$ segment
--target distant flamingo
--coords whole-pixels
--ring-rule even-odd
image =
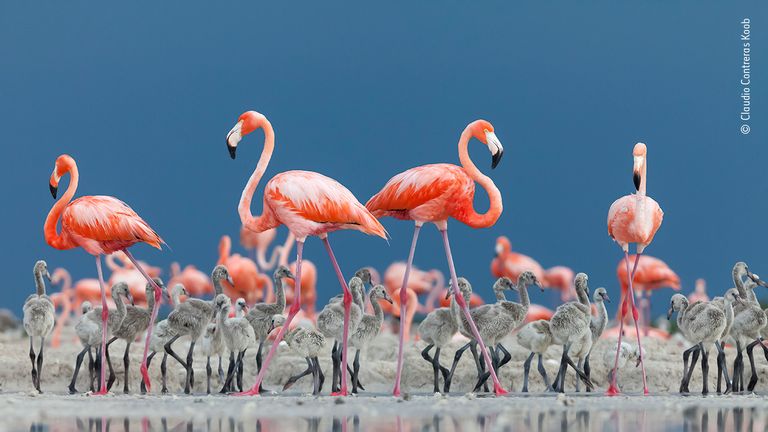
[[[311,261],[304,259],[302,262],[302,271],[300,284],[301,290],[301,300],[300,307],[303,313],[313,321],[316,319],[316,310],[317,294],[316,290],[317,282],[317,272],[316,267]],[[280,250],[278,264],[286,266],[296,275],[296,262],[288,263],[288,257],[296,239],[290,232],[283,246],[275,248]],[[286,302],[292,302],[295,295],[295,280],[291,279],[285,279],[286,291]]]
[[[650,299],[652,291],[663,288],[671,288],[676,291],[680,291],[680,280],[676,273],[663,261],[657,258],[647,255],[642,255],[639,259],[633,281],[635,290],[641,296],[641,318],[643,322],[644,332],[647,336],[650,322]],[[628,288],[627,283],[627,265],[624,258],[617,264],[617,277],[621,286],[622,303],[624,302]],[[633,255],[629,258],[635,258]]]
[[[628,276],[629,295],[621,302],[620,315],[620,329],[614,370],[617,370],[619,356],[621,349],[621,332],[624,322],[623,318],[631,305],[632,316],[635,322],[635,330],[638,342],[638,352],[643,353],[641,344],[638,320],[638,311],[635,305],[633,283],[634,276],[638,266],[639,258],[643,251],[652,241],[662,222],[663,212],[657,202],[646,194],[647,168],[647,146],[642,143],[636,143],[633,152],[634,165],[633,170],[633,180],[637,193],[621,197],[612,204],[608,212],[607,225],[609,235],[619,244],[624,252]],[[629,272],[629,243],[636,243],[637,252],[632,273]],[[616,382],[618,373],[614,373],[606,395],[618,395],[619,391]],[[643,388],[644,394],[648,395],[648,391],[642,353],[638,359],[641,366],[643,381]]]
[[[100,390],[94,394],[104,395],[107,391],[105,377],[105,360],[108,311],[101,262],[101,256],[122,250],[155,289],[155,301],[147,334],[141,367],[141,371],[146,387],[150,388],[150,380],[147,372],[146,361],[152,328],[157,315],[162,291],[129,252],[128,248],[137,243],[143,242],[160,249],[163,241],[155,231],[125,203],[113,197],[107,196],[83,196],[71,202],[78,186],[79,176],[77,166],[74,159],[70,155],[63,154],[57,158],[50,180],[49,185],[52,196],[56,198],[59,182],[63,175],[70,172],[71,178],[65,194],[54,204],[45,221],[44,230],[46,242],[55,249],[64,250],[80,247],[95,257],[100,286],[102,307],[102,329]],[[57,233],[58,220],[61,219],[61,232]]]
[[[61,311],[56,320],[56,324],[51,337],[51,347],[56,348],[60,347],[61,332],[71,316],[72,310],[73,293],[72,286],[72,279],[68,271],[63,268],[56,268],[51,277],[51,284],[63,284],[59,293],[55,293],[50,296],[56,307],[60,307]]]
[[[531,304],[528,309],[528,311],[525,319],[525,323],[541,320],[550,320],[553,315],[554,315],[554,311],[550,309],[540,305],[536,304]]]
[[[199,270],[194,265],[186,265],[182,271],[178,262],[171,263],[171,278],[167,285],[172,287],[180,283],[188,293],[194,297],[200,297],[214,293],[213,284],[207,274]]]
[[[510,240],[505,236],[501,236],[497,238],[495,249],[496,255],[491,264],[491,272],[494,277],[507,277],[513,280],[517,280],[522,273],[526,271],[532,271],[538,280],[544,281],[544,269],[536,260],[526,255],[517,252],[513,252]]]
[[[469,124],[462,133],[458,145],[461,167],[450,164],[438,164],[426,165],[410,169],[391,178],[380,192],[369,200],[366,206],[376,217],[390,216],[404,220],[414,220],[415,228],[402,287],[407,287],[419,232],[425,222],[433,222],[441,232],[456,300],[466,317],[472,333],[480,345],[485,362],[493,380],[496,394],[506,393],[493,370],[491,358],[470,315],[469,309],[460,292],[447,234],[447,222],[449,218],[454,218],[474,228],[492,227],[502,213],[502,196],[491,179],[480,172],[469,157],[467,147],[472,136],[486,145],[492,154],[492,169],[498,164],[503,154],[503,147],[494,132],[493,126],[485,120],[478,120]],[[473,207],[476,181],[489,193],[490,207],[486,213],[478,214]],[[404,334],[401,327],[396,378],[393,393],[399,396],[403,359]],[[406,314],[407,290],[400,290],[401,316]]]
[[[576,294],[573,285],[575,274],[571,268],[564,266],[555,266],[545,270],[543,282],[543,286],[556,289],[560,291],[561,302],[566,302],[575,298]]]
[[[227,135],[226,142],[231,158],[235,158],[237,146],[242,137],[258,129],[263,129],[265,134],[264,145],[259,161],[242,194],[238,207],[241,223],[249,230],[260,232],[285,224],[297,240],[297,262],[295,276],[300,285],[302,276],[302,255],[304,243],[308,236],[317,236],[322,239],[344,292],[343,304],[345,310],[342,355],[342,364],[347,365],[347,343],[349,336],[349,318],[352,296],[334,255],[328,239],[328,233],[342,229],[352,229],[387,239],[386,230],[354,196],[349,190],[335,180],[314,172],[304,171],[288,171],[275,175],[265,186],[262,215],[255,217],[250,211],[251,202],[259,182],[265,172],[274,149],[274,130],[265,116],[254,111],[247,111],[240,116],[237,123]],[[296,292],[285,322],[273,343],[251,390],[240,394],[245,395],[256,395],[272,358],[290,325],[300,308],[301,300],[301,286]],[[337,394],[348,395],[346,368],[341,367],[341,391]]]
[[[216,265],[224,265],[228,270],[234,282],[234,287],[225,287],[225,294],[231,298],[236,298],[243,297],[247,304],[252,304],[262,299],[264,291],[271,282],[267,276],[260,273],[254,261],[239,254],[230,254],[231,248],[231,238],[227,235],[222,235],[219,245],[219,258]]]
[[[701,301],[702,302],[707,302],[711,300],[706,290],[706,282],[703,278],[696,279],[694,292],[688,295],[688,299],[691,304]]]
[[[443,275],[437,270],[423,271],[412,265],[409,276],[406,296],[408,299],[405,305],[406,312],[404,316],[400,315],[402,307],[400,293],[405,272],[407,268],[407,264],[403,262],[395,262],[388,267],[384,275],[384,284],[392,302],[379,300],[379,304],[384,312],[399,320],[399,327],[404,325],[403,336],[404,341],[410,341],[410,331],[416,312],[428,313],[427,307],[419,303],[418,294],[432,293],[439,282],[441,288],[445,285]],[[432,308],[437,297],[437,293],[431,295]],[[446,301],[450,304],[450,299]]]
[[[147,301],[146,294],[146,281],[141,272],[136,269],[130,262],[125,263],[123,253],[119,251],[115,253],[105,256],[105,262],[112,273],[107,281],[107,285],[111,287],[120,282],[123,282],[127,284],[136,305],[146,305]],[[151,269],[140,263],[150,277],[156,277],[161,272],[156,268]],[[124,262],[121,266],[115,260],[117,258]]]
[[[87,301],[93,304],[101,301],[101,289],[98,279],[90,278],[79,279],[73,286],[74,296],[74,301],[73,308],[78,316],[82,313],[81,311],[83,302]],[[106,287],[106,294],[111,297],[111,287],[107,285]],[[107,301],[109,307],[115,307],[110,297]]]
[[[240,243],[246,249],[253,251],[253,255],[261,272],[266,273],[272,270],[277,265],[277,261],[280,251],[280,247],[274,247],[269,259],[266,258],[267,250],[277,234],[277,229],[271,229],[258,233],[250,230],[243,226],[240,231]]]

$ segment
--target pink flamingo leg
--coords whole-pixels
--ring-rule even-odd
[[[405,328],[407,324],[406,315],[406,304],[408,299],[407,292],[407,287],[409,276],[413,261],[418,237],[422,224],[418,221],[415,226],[411,247],[400,293],[400,317],[399,340],[398,358],[395,382],[393,393],[394,396],[401,396],[400,384],[403,365],[404,347],[404,338]]]
[[[344,307],[344,315],[343,338],[342,349],[341,380],[341,388],[339,392],[330,394],[333,396],[348,396],[346,376],[348,339],[350,314],[352,299],[351,293],[338,264],[327,237],[325,235],[323,242],[331,260],[344,293],[343,301]]]
[[[100,382],[99,391],[92,393],[94,395],[105,395],[107,392],[105,374],[107,365],[106,360],[106,346],[107,322],[109,313],[106,298],[105,284],[102,271],[100,255],[96,255],[96,263],[99,282],[101,291],[102,309],[102,332],[101,353]]]
[[[154,324],[156,320],[162,298],[162,290],[155,281],[151,278],[127,249],[123,249],[124,253],[138,270],[154,288],[154,303],[148,327],[140,370],[143,381],[148,391],[151,391],[151,385],[146,362],[148,354],[149,346]]]
[[[472,334],[479,345],[489,372],[494,383],[494,390],[496,395],[503,395],[507,393],[500,382],[493,368],[491,359],[488,350],[480,336],[476,325],[470,316],[469,306],[465,301],[462,294],[459,289],[457,277],[452,256],[446,227],[440,230],[442,235],[446,255],[449,266],[454,293],[457,303],[461,308],[470,327]]]
[[[295,279],[295,295],[285,322],[278,333],[259,371],[253,386],[249,391],[232,394],[235,396],[258,396],[260,387],[265,376],[268,367],[279,345],[290,326],[290,324],[300,309],[301,295],[301,271],[302,257],[304,242],[303,240],[297,240],[297,255]]]
[[[625,255],[626,267],[628,276],[629,296],[631,300],[624,297],[620,306],[619,319],[620,324],[619,331],[616,356],[614,366],[612,380],[610,385],[606,392],[606,396],[614,396],[620,394],[617,386],[618,364],[618,359],[621,348],[621,344],[624,322],[624,318],[628,310],[628,302],[631,302],[638,340],[638,346],[641,353],[640,338],[637,322],[638,313],[634,303],[634,293],[632,284],[639,260],[640,253],[637,254],[632,271],[630,273],[628,251],[625,251]],[[642,370],[643,376],[644,394],[648,395],[644,366]],[[641,355],[641,365],[643,364]]]
[[[643,389],[644,395],[648,395],[649,391],[647,385],[645,369],[644,370],[643,352],[641,342],[641,335],[638,322],[638,311],[636,307],[634,298],[633,281],[640,257],[643,252],[638,252],[636,255],[635,262],[629,280],[629,289],[631,300],[631,306],[633,319],[634,321],[637,339],[639,355],[639,359],[642,373]],[[625,254],[627,262],[627,269],[629,266],[628,259],[628,254]]]

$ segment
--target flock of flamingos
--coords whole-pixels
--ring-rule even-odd
[[[496,373],[511,357],[499,340],[517,330],[517,341],[531,352],[525,363],[525,392],[531,360],[538,354],[539,369],[548,390],[563,391],[568,366],[591,391],[589,357],[594,341],[601,336],[619,337],[607,395],[618,395],[617,376],[621,364],[633,357],[642,369],[644,394],[648,394],[643,358],[642,336],[669,337],[662,330],[650,328],[650,293],[662,286],[680,290],[680,279],[663,261],[643,254],[662,223],[663,213],[657,202],[646,194],[647,146],[638,142],[632,152],[634,192],[612,203],[607,218],[608,233],[625,253],[616,270],[622,287],[616,328],[607,328],[606,289],[598,288],[590,295],[587,275],[561,266],[545,269],[531,258],[514,251],[507,237],[498,237],[490,272],[498,279],[493,287],[497,302],[485,305],[466,279],[457,277],[448,236],[448,219],[454,219],[474,228],[492,227],[502,214],[502,195],[492,180],[478,169],[468,155],[468,144],[473,138],[488,148],[494,169],[502,159],[503,149],[492,124],[484,120],[473,121],[462,131],[458,145],[461,166],[440,163],[416,167],[395,175],[364,206],[345,186],[319,173],[293,170],[276,174],[264,185],[262,215],[253,216],[250,205],[275,148],[275,132],[264,114],[247,110],[225,137],[231,159],[236,159],[238,145],[245,136],[260,129],[265,135],[261,156],[241,196],[238,209],[242,225],[240,244],[253,252],[251,258],[231,253],[231,238],[221,237],[218,260],[210,276],[191,265],[182,268],[174,262],[167,286],[159,279],[160,269],[137,260],[128,249],[140,241],[159,249],[164,241],[131,207],[112,196],[75,196],[80,176],[74,159],[65,153],[56,159],[49,188],[55,200],[62,177],[70,174],[68,189],[48,213],[43,230],[48,245],[59,250],[81,248],[96,258],[97,279],[83,279],[74,284],[66,270],[60,268],[49,274],[45,261],[37,261],[34,270],[37,291],[24,304],[24,326],[29,336],[33,386],[40,391],[44,344],[49,335],[53,346],[61,344],[61,330],[72,313],[76,314],[75,330],[83,345],[69,389],[74,394],[77,375],[87,354],[92,396],[107,394],[115,379],[108,346],[117,339],[125,340],[124,389],[127,393],[130,344],[143,336],[143,354],[140,367],[142,392],[152,391],[147,367],[158,352],[162,355],[163,392],[167,391],[165,376],[168,355],[186,369],[185,392],[190,394],[194,385],[193,357],[196,344],[207,359],[207,391],[211,393],[211,357],[218,358],[222,394],[257,395],[264,391],[262,382],[281,340],[307,360],[307,370],[287,381],[285,389],[304,376],[312,374],[314,394],[320,394],[325,379],[318,362],[326,341],[333,341],[332,395],[344,395],[364,389],[359,379],[360,351],[383,330],[385,313],[399,329],[399,345],[393,395],[400,396],[403,350],[416,314],[426,315],[419,325],[419,337],[428,344],[421,354],[433,367],[435,392],[448,392],[456,365],[464,350],[472,350],[478,372],[475,392],[492,384],[495,395],[507,394]],[[686,392],[699,355],[707,393],[708,352],[713,344],[717,350],[718,392],[725,377],[726,392],[744,390],[742,348],[746,347],[753,374],[747,389],[752,390],[757,380],[752,349],[762,345],[762,331],[768,321],[752,289],[767,284],[740,262],[733,269],[735,288],[710,301],[701,282],[690,296],[673,295],[668,313],[678,312],[677,324],[692,347],[684,352],[684,371],[680,389]],[[406,263],[393,263],[381,276],[374,268],[360,268],[348,282],[333,253],[328,233],[346,228],[387,239],[388,234],[378,219],[386,216],[414,222],[414,231]],[[310,235],[321,238],[344,293],[316,311],[316,267],[303,257],[303,245]],[[424,223],[433,222],[441,234],[449,272],[449,285],[439,270],[423,271],[412,266],[419,234]],[[530,303],[526,289],[534,285],[559,290],[562,303],[555,311]],[[560,368],[551,384],[541,363],[542,353],[552,344],[564,347]],[[257,376],[252,388],[242,389],[243,357],[249,346],[257,346]],[[470,341],[457,351],[451,369],[440,364],[440,352],[459,332]],[[472,206],[477,182],[490,197],[490,208],[481,214]],[[723,349],[727,337],[736,342],[737,354],[730,379]],[[176,353],[171,345],[181,337],[190,341],[186,359]],[[284,243],[269,249],[281,224],[290,230]],[[166,319],[155,322],[164,296],[173,307]],[[62,291],[47,297],[44,278],[62,286]],[[517,291],[520,302],[506,300],[505,290]],[[636,349],[621,341],[624,334],[636,338]],[[357,349],[352,367],[347,359],[349,345]],[[112,275],[104,281],[102,254]],[[288,263],[295,242],[296,261]],[[636,254],[629,255],[629,243],[636,244]],[[634,322],[634,329],[624,329],[625,322]],[[221,358],[230,359],[225,373]],[[266,357],[261,352],[272,337]]]

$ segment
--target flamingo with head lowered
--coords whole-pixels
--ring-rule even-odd
[[[350,191],[337,181],[315,172],[294,170],[277,174],[268,181],[264,190],[262,215],[254,216],[251,212],[251,202],[259,182],[266,170],[274,149],[275,135],[271,124],[264,115],[254,111],[247,111],[240,116],[237,122],[227,135],[226,142],[230,155],[234,160],[238,144],[244,136],[258,129],[263,129],[265,136],[263,149],[256,167],[242,193],[238,208],[242,225],[255,232],[261,232],[284,224],[296,238],[297,254],[295,277],[297,285],[301,284],[302,258],[303,247],[307,237],[316,235],[322,239],[343,290],[344,318],[342,358],[342,364],[347,365],[347,342],[349,338],[349,321],[352,296],[334,255],[328,239],[328,233],[343,229],[350,229],[387,239],[386,231],[376,218],[360,203]],[[287,318],[270,349],[251,390],[238,394],[243,395],[257,395],[267,369],[291,322],[299,311],[301,302],[301,287],[297,286]],[[338,395],[348,395],[346,369],[341,367],[341,389]]]
[[[423,224],[429,222],[434,223],[441,233],[456,301],[465,315],[475,339],[480,345],[485,362],[493,380],[496,394],[506,393],[496,375],[488,352],[470,315],[469,308],[460,292],[447,234],[447,223],[449,218],[454,218],[473,228],[486,228],[494,225],[502,213],[502,200],[500,192],[491,179],[481,173],[471,160],[467,149],[470,139],[474,138],[486,145],[492,156],[492,168],[497,167],[504,150],[489,121],[477,120],[468,125],[461,134],[458,146],[461,166],[450,164],[434,164],[415,167],[392,177],[381,190],[369,200],[366,206],[376,217],[391,216],[398,219],[415,221],[415,228],[400,294],[401,316],[406,315],[408,280],[419,232]],[[476,181],[490,194],[490,209],[482,215],[476,212],[473,204]],[[404,326],[400,326],[398,363],[393,394],[399,396],[403,359]]]
[[[71,177],[66,192],[54,205],[47,216],[44,226],[45,241],[52,247],[61,250],[71,249],[79,247],[95,257],[101,293],[102,311],[102,331],[101,364],[105,365],[108,307],[100,256],[122,251],[153,287],[155,300],[147,333],[141,368],[141,374],[148,390],[150,386],[146,363],[150,338],[160,302],[162,290],[135,259],[128,248],[137,243],[146,243],[160,250],[163,240],[138,214],[125,203],[111,196],[84,196],[72,201],[78,185],[79,175],[75,161],[71,156],[64,154],[57,158],[49,183],[50,193],[56,198],[60,179],[68,172]],[[107,394],[105,375],[106,368],[102,366],[100,376],[100,390],[94,394]],[[57,233],[57,225],[61,220],[61,230]]]

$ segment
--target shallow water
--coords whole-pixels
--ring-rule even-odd
[[[765,431],[768,426],[768,399],[763,396],[638,396],[607,398],[598,395],[586,396],[517,395],[505,398],[419,395],[406,400],[383,396],[373,397],[367,396],[338,399],[329,397],[285,396],[246,399],[214,396],[195,397],[113,396],[98,399],[84,396],[45,395],[32,397],[26,394],[0,395],[0,414],[3,418],[0,430],[27,431],[361,431],[533,431],[559,430],[580,431]]]

